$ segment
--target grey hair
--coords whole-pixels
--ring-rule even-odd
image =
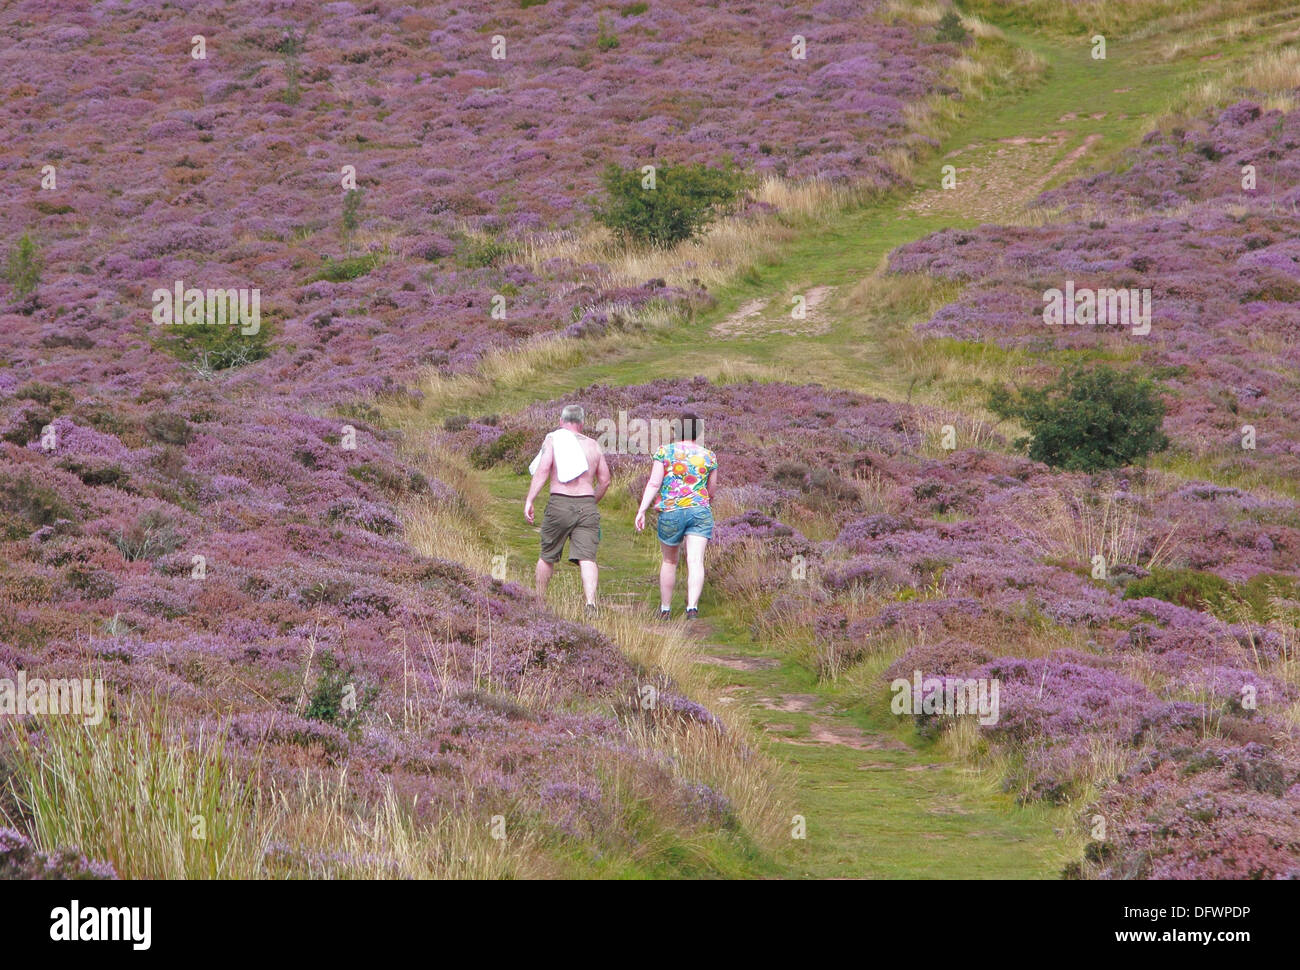
[[[585,411],[581,405],[573,404],[565,406],[561,413],[561,421],[564,423],[570,423],[583,424],[585,417]]]

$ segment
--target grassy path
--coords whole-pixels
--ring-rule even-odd
[[[434,425],[450,413],[506,413],[536,401],[562,397],[591,383],[628,384],[714,372],[723,357],[762,376],[841,387],[900,399],[912,395],[953,404],[949,382],[897,349],[919,312],[917,306],[882,307],[860,284],[892,248],[943,227],[1021,218],[1023,204],[1044,188],[1111,158],[1143,134],[1181,88],[1208,70],[1199,62],[1160,63],[1146,50],[1112,41],[1107,61],[1092,61],[1086,37],[1066,42],[1011,32],[1013,40],[1036,51],[1050,66],[1045,80],[1028,94],[984,104],[926,165],[933,169],[933,184],[846,212],[783,248],[780,258],[762,263],[718,294],[716,307],[688,323],[518,386],[501,386],[424,411],[413,424]],[[920,741],[881,705],[852,701],[795,660],[751,639],[745,618],[731,613],[706,590],[698,623],[699,663],[708,665],[729,702],[747,711],[767,752],[791,768],[795,810],[806,818],[807,834],[776,861],[779,874],[818,877],[1054,877],[1080,848],[1075,822],[1063,809],[1019,808],[985,776],[943,759],[937,747]],[[616,608],[653,610],[658,553],[653,535],[632,533],[632,499],[612,493],[603,508],[602,596]],[[514,580],[530,584],[537,540],[519,511],[527,480],[500,469],[481,474],[493,500],[485,515]],[[776,333],[762,323],[788,317],[789,295],[823,287],[829,295],[804,333]],[[553,595],[577,596],[576,570],[558,570]],[[957,166],[958,189],[939,190],[941,164]]]

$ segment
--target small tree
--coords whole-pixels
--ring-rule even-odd
[[[350,189],[344,194],[342,210],[342,223],[345,235],[350,234],[355,231],[359,224],[359,216],[362,197],[359,189]]]
[[[1161,429],[1165,408],[1152,381],[1104,366],[1089,370],[1079,367],[1063,373],[1048,387],[1011,392],[1003,386],[993,390],[989,402],[990,409],[1000,417],[1021,420],[1030,436],[1017,442],[1018,447],[1027,444],[1030,458],[1067,470],[1088,471],[1111,469],[1131,464],[1167,447],[1169,442]]]
[[[28,233],[24,233],[10,250],[6,265],[6,277],[13,289],[14,295],[20,298],[26,297],[34,291],[39,283],[43,264],[43,259],[39,249]]]
[[[945,42],[959,44],[964,44],[968,37],[968,33],[964,27],[960,17],[955,11],[950,9],[941,17],[936,26],[937,38],[940,42]]]
[[[643,173],[638,168],[626,169],[610,164],[603,173],[604,199],[595,205],[594,218],[625,240],[637,243],[669,246],[695,236],[718,215],[729,211],[748,181],[745,175],[729,163],[717,168],[710,168],[700,163],[661,166],[655,171],[653,187],[645,187]]]

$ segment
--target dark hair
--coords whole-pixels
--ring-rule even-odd
[[[682,440],[696,440],[701,429],[702,425],[702,421],[697,415],[692,412],[682,412],[680,419]]]

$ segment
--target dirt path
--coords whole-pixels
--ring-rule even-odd
[[[714,326],[711,332],[714,337],[725,339],[738,338],[764,334],[804,335],[808,336],[824,334],[829,330],[829,316],[824,305],[835,288],[817,284],[783,302],[776,299],[758,299],[747,302],[726,318]],[[802,298],[802,305],[796,305],[794,297]],[[794,315],[801,312],[802,316]]]

